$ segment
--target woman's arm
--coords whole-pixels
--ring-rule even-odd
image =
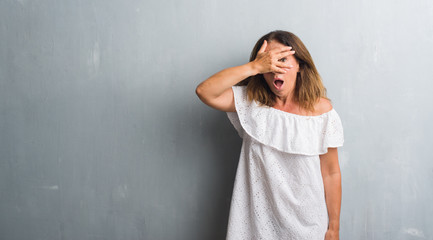
[[[294,53],[290,52],[291,47],[283,47],[268,51],[265,51],[268,42],[265,40],[257,54],[257,56],[255,60],[243,65],[227,68],[213,75],[198,85],[196,89],[196,93],[200,99],[202,101],[209,106],[221,111],[230,112],[236,111],[234,103],[234,99],[233,92],[231,87],[246,78],[252,76],[273,71],[274,72],[285,73],[284,68],[291,68],[292,66],[287,63],[280,62],[279,59]]]
[[[199,84],[196,89],[196,93],[200,100],[209,106],[221,111],[230,112],[234,112],[235,110],[233,93],[231,87],[241,81],[250,76],[256,75],[259,72],[255,69],[253,61],[249,63],[239,66],[228,68],[221,71],[208,78],[208,79]]]
[[[324,239],[338,239],[339,237],[340,216],[341,200],[341,174],[339,165],[338,160],[338,153],[337,148],[328,148],[328,152],[320,156],[321,170],[324,185],[327,210],[328,208],[329,223],[327,235]]]

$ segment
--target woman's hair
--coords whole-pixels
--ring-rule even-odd
[[[315,66],[312,58],[309,52],[303,43],[295,34],[285,31],[277,30],[269,33],[260,38],[255,45],[251,53],[250,62],[255,60],[258,52],[265,40],[269,43],[271,41],[276,41],[284,45],[293,47],[292,48],[295,52],[294,56],[299,64],[299,71],[297,74],[294,92],[294,101],[299,104],[300,107],[308,111],[314,112],[314,104],[322,97],[328,100],[330,100],[326,95],[326,89],[323,84],[320,76]],[[247,91],[248,99],[258,101],[260,105],[274,106],[276,98],[275,94],[272,92],[262,74],[253,75],[235,85],[240,86],[247,86]]]

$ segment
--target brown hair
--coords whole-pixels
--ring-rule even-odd
[[[294,92],[294,101],[299,104],[300,107],[308,111],[314,112],[314,104],[322,97],[328,100],[330,100],[326,95],[327,91],[323,84],[320,76],[315,66],[312,58],[309,52],[303,43],[295,34],[285,31],[277,30],[269,33],[260,38],[255,45],[251,53],[250,62],[255,60],[258,52],[265,40],[269,43],[272,39],[286,46],[291,46],[295,52],[294,56],[299,64],[299,71],[297,74]],[[276,98],[275,94],[272,92],[262,74],[253,75],[235,85],[240,86],[247,86],[247,91],[248,99],[258,101],[260,105],[274,106]]]

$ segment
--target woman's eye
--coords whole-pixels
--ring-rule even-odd
[[[281,62],[285,62],[286,60],[286,58],[284,58],[280,59]]]

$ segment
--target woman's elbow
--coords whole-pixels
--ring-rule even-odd
[[[203,89],[203,88],[202,84],[200,84],[196,87],[195,92],[198,97],[203,103],[207,103],[209,101],[207,96],[206,95],[204,90]]]
[[[195,91],[196,95],[200,97],[200,96],[202,93],[201,84],[200,84],[196,87]]]
[[[196,95],[203,101],[204,97],[203,89],[201,85],[201,84],[197,86],[195,90]]]

